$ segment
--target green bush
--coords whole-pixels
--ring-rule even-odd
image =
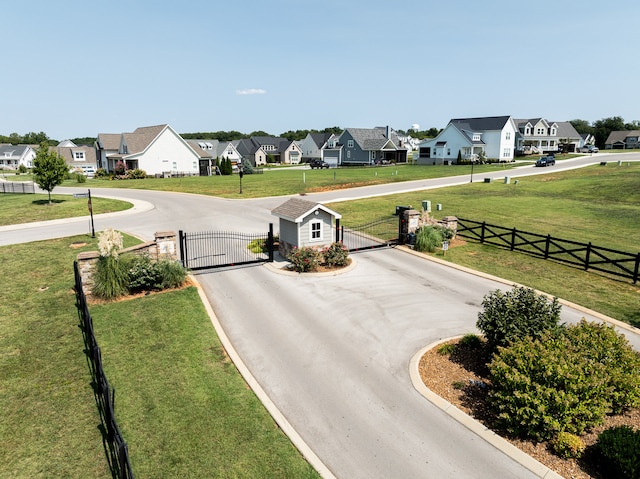
[[[511,291],[503,292],[497,289],[484,297],[482,303],[483,309],[478,315],[477,327],[484,335],[491,350],[495,351],[499,346],[506,346],[511,342],[529,336],[533,338],[538,338],[544,333],[557,327],[559,322],[561,308],[556,297],[550,303],[545,296],[536,294],[533,289],[521,287],[514,287]]]
[[[560,432],[551,442],[551,447],[554,453],[558,456],[565,459],[574,458],[580,458],[585,450],[585,445],[581,438],[573,434],[565,432]]]
[[[27,167],[23,164],[20,164],[17,171],[19,172],[17,173],[24,174],[28,172],[28,171]]]
[[[466,334],[460,339],[459,344],[466,347],[471,348],[477,348],[482,344],[482,340],[481,339],[478,335],[474,334]]]
[[[128,286],[129,292],[136,293],[143,291],[161,290],[169,288],[177,287],[183,284],[186,278],[186,271],[180,263],[164,259],[156,261],[152,261],[148,255],[133,255],[127,258]]]
[[[145,179],[147,176],[146,172],[143,170],[137,168],[132,170],[128,170],[126,174],[128,179]]]
[[[443,241],[450,241],[455,235],[455,231],[451,228],[446,227],[441,225],[436,225],[438,226],[434,226],[434,227],[440,234]]]
[[[610,479],[640,479],[640,430],[635,430],[628,426],[617,426],[603,431],[598,437],[596,445],[596,450],[601,459],[600,463]]]
[[[81,173],[74,173],[75,178],[77,182],[78,183],[83,184],[84,182],[85,184],[87,179],[85,175]]]
[[[436,248],[442,244],[443,239],[440,231],[436,228],[432,226],[422,226],[416,230],[415,239],[414,250],[421,252],[434,252]]]
[[[565,333],[569,338],[572,344],[577,350],[585,352],[584,360],[588,359],[592,363],[605,366],[608,384],[612,386],[612,391],[610,397],[612,412],[617,414],[628,408],[640,406],[640,354],[632,348],[624,335],[617,333],[613,326],[595,322],[589,323],[583,319],[577,327],[567,328]]]
[[[538,439],[549,439],[561,432],[580,434],[591,427],[601,424],[607,414],[637,405],[640,388],[638,377],[640,370],[639,355],[629,345],[626,340],[611,327],[582,320],[579,324],[560,328],[548,332],[536,339],[529,337],[513,342],[507,347],[500,347],[489,365],[492,387],[488,395],[489,404],[500,425],[510,433],[520,436]]]
[[[346,266],[349,261],[349,252],[348,248],[339,242],[335,242],[321,251],[323,264],[330,267],[335,267]]]
[[[292,264],[294,270],[298,272],[311,272],[316,271],[320,265],[322,257],[320,251],[311,247],[302,247],[298,248],[296,247],[289,253],[288,259]]]
[[[108,178],[109,176],[109,175],[104,168],[98,168],[95,173],[94,176],[94,178]]]

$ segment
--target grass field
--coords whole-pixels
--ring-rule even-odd
[[[519,179],[518,185],[496,182],[488,184],[481,183],[332,204],[328,205],[343,215],[342,223],[346,225],[364,223],[380,216],[394,214],[396,205],[411,205],[420,210],[423,199],[432,201],[432,210],[437,203],[444,205],[441,211],[432,211],[435,218],[450,215],[546,235],[608,247],[634,253],[640,252],[640,163],[632,163],[622,166],[592,167]],[[640,326],[640,286],[631,284],[628,280],[617,280],[499,248],[469,242],[463,246],[450,249],[444,259],[533,287],[593,309],[636,326]]]
[[[46,194],[8,194],[0,196],[0,226],[50,220],[89,215],[87,199],[74,198],[68,195],[51,195],[51,205]],[[93,214],[107,213],[124,210],[132,207],[130,203],[111,199],[92,197]]]
[[[116,417],[128,444],[136,477],[234,478],[264,478],[281,477],[314,478],[319,477],[280,430],[225,355],[195,289],[191,288],[104,306],[90,306],[107,376],[116,393]],[[73,260],[80,251],[96,251],[98,238],[78,236],[47,241],[0,247],[0,258],[3,275],[0,308],[0,472],[1,478],[111,478],[103,448],[99,417],[94,398],[73,289]],[[125,236],[125,248],[138,240]]]
[[[318,170],[286,168],[267,170],[262,174],[244,175],[242,182],[243,194],[239,193],[240,179],[238,175],[226,176],[200,176],[177,178],[152,178],[136,180],[118,180],[94,179],[87,183],[91,187],[133,188],[203,194],[231,198],[251,198],[288,195],[316,192],[331,189],[348,188],[431,178],[470,174],[470,166],[423,166],[397,165],[399,166],[357,167]],[[492,171],[509,171],[515,164],[503,164],[501,165],[478,165],[474,167],[474,174]]]

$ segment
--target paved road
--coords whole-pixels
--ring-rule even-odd
[[[414,353],[434,340],[473,331],[482,298],[487,292],[505,285],[422,260],[394,249],[355,254],[356,267],[338,276],[283,275],[261,266],[197,275],[227,335],[256,379],[300,435],[338,478],[448,478],[535,477],[532,473],[471,432],[420,396],[411,385],[407,366]],[[135,200],[137,212],[96,218],[96,231],[109,226],[149,239],[155,231],[218,229],[262,231],[273,218],[270,213],[284,198],[239,201],[180,194],[130,190],[122,191],[92,189],[92,195],[116,195]],[[0,228],[0,245],[88,232],[86,219],[18,228]],[[443,186],[448,182],[467,182],[466,177],[431,180],[310,195],[314,200],[324,202],[350,198]],[[563,320],[576,321],[584,314],[563,307]],[[548,173],[551,168],[510,171],[511,178],[530,173]],[[86,189],[64,189],[69,192]]]
[[[215,295],[213,309],[234,346],[259,383],[297,431],[336,476],[342,478],[527,478],[536,476],[488,443],[473,434],[417,393],[409,379],[409,360],[424,346],[440,339],[476,331],[475,324],[483,296],[494,289],[508,289],[508,285],[473,275],[393,249],[353,254],[356,265],[352,270],[337,276],[284,275],[264,266],[226,270],[196,276],[206,291]],[[563,307],[562,321],[576,322],[586,315],[582,312]]]

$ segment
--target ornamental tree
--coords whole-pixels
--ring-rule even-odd
[[[33,167],[32,171],[35,183],[42,189],[48,192],[48,199],[50,205],[51,203],[51,191],[63,182],[68,173],[68,167],[66,161],[55,152],[50,150],[47,142],[42,142],[36,153],[36,156],[33,161]]]

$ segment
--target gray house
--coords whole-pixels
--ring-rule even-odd
[[[281,256],[286,258],[294,247],[314,247],[321,248],[329,245],[334,242],[333,219],[339,220],[341,215],[321,204],[297,198],[291,198],[281,205],[272,210],[272,215],[279,217],[279,251]]]
[[[341,151],[340,160],[340,164],[345,165],[370,165],[390,163],[406,163],[408,150],[400,140],[394,130],[388,127],[378,127],[370,129],[356,128],[347,128],[340,136],[338,142]]]

